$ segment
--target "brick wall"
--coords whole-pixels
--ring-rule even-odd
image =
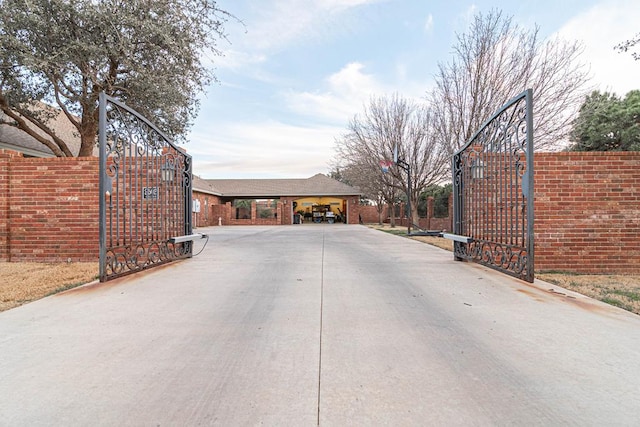
[[[97,158],[23,158],[20,154],[0,150],[0,211],[4,220],[0,223],[0,261],[24,261],[53,262],[65,260],[80,261],[98,261],[99,251],[98,232],[99,212],[98,187],[99,179],[99,164]]]
[[[220,204],[220,197],[213,195],[196,191],[195,189],[193,192],[193,199],[200,201],[200,213],[193,213],[192,220],[193,227],[204,227],[218,225],[218,215],[215,215],[214,208],[215,206]]]
[[[559,270],[583,273],[629,273],[640,274],[640,153],[634,152],[606,153],[535,153],[535,260],[536,270]]]
[[[387,212],[386,206],[383,211],[380,217],[376,206],[361,206],[360,211],[361,216],[362,214],[362,219],[364,223],[378,223],[385,220],[386,216],[386,210]]]
[[[640,153],[535,153],[535,215],[536,269],[572,271],[582,273],[626,273],[640,274]],[[98,261],[98,197],[99,167],[97,158],[23,158],[21,154],[0,149],[0,261],[29,261],[52,262],[70,259],[74,261]],[[213,199],[207,201],[207,221],[201,213],[197,225],[216,225],[219,216],[225,225],[232,222],[230,204],[220,205]],[[366,222],[378,222],[375,207],[360,206],[356,196],[348,199],[349,223],[357,223],[359,213]],[[291,224],[289,204],[278,206],[278,223]],[[432,218],[429,229],[446,229]],[[373,217],[368,219],[370,209]]]

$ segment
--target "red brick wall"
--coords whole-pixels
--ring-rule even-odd
[[[220,204],[220,197],[213,195],[199,192],[195,190],[193,192],[193,199],[199,200],[200,204],[200,213],[193,213],[192,218],[192,223],[194,227],[202,227],[218,225],[218,215],[215,215],[214,208],[215,206]]]
[[[99,181],[99,164],[97,158],[24,158],[17,156],[10,158],[0,151],[0,212],[8,204],[8,213],[1,216],[8,219],[8,225],[4,222],[0,222],[0,235],[4,234],[4,241],[0,239],[0,261],[35,261],[39,262],[76,261],[98,261],[99,253],[98,229],[99,215],[98,185]]]
[[[379,223],[381,219],[383,223],[387,220],[388,216],[387,214],[388,208],[384,206],[380,217],[376,206],[366,206],[361,206],[359,211],[362,216],[363,223]]]
[[[427,225],[422,225],[422,218],[420,224],[422,228],[425,228],[430,230],[434,230],[452,232],[452,223],[451,216],[444,218],[438,218],[432,217]]]
[[[559,270],[583,273],[629,273],[640,274],[640,152],[585,153],[536,153],[534,158],[535,182],[535,270]]]
[[[559,270],[583,273],[640,273],[640,153],[535,153],[535,214],[536,270]],[[98,160],[94,158],[61,158],[45,159],[25,158],[12,151],[0,150],[0,261],[28,261],[55,262],[70,259],[74,261],[98,261]],[[206,221],[199,216],[198,225],[216,225],[219,216],[225,225],[231,223],[230,204],[218,205],[212,197],[207,203]],[[356,224],[360,213],[366,222],[377,222],[376,208],[359,205],[357,197],[348,198],[349,223]],[[278,223],[290,224],[289,205],[279,206]],[[429,229],[446,228],[435,224],[432,217]],[[366,217],[371,209],[373,218]]]

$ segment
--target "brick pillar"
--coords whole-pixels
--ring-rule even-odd
[[[293,203],[296,198],[290,197],[281,198],[282,219],[280,222],[281,224],[288,225],[293,224],[293,215],[295,214],[295,210],[301,209],[301,206],[299,206],[295,209],[293,209]]]
[[[11,226],[9,218],[10,196],[10,165],[13,158],[18,157],[22,157],[22,154],[14,151],[6,150],[0,150],[0,262],[5,261],[10,261],[10,236]]]
[[[452,233],[453,231],[453,226],[454,210],[453,193],[450,193],[449,197],[448,198],[448,209],[449,225],[449,229]]]
[[[348,219],[348,224],[359,224],[360,214],[360,206],[358,197],[352,197],[347,199]]]
[[[429,229],[431,228],[431,220],[434,216],[434,197],[430,196],[427,199],[427,217],[426,228]]]
[[[283,206],[282,202],[278,202],[276,203],[277,225],[282,225],[283,223],[283,212],[284,214]]]
[[[257,206],[255,201],[252,201],[251,206],[251,225],[255,225],[257,221],[256,222],[257,216]]]

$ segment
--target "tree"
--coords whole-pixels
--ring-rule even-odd
[[[219,55],[215,40],[224,37],[224,25],[231,15],[220,9],[213,0],[95,0],[0,0],[0,109],[5,115],[5,123],[18,127],[48,147],[58,156],[73,156],[68,143],[58,136],[50,124],[54,115],[60,110],[76,129],[81,142],[79,156],[91,155],[95,144],[98,125],[98,96],[102,91],[123,101],[150,119],[172,138],[180,140],[196,115],[198,107],[197,96],[215,76],[203,63],[204,54]]]
[[[336,174],[342,178],[341,181],[358,188],[363,194],[361,197],[361,204],[364,199],[372,201],[375,204],[378,215],[378,221],[381,225],[383,221],[382,215],[385,205],[389,206],[390,220],[390,226],[395,227],[395,217],[392,210],[396,202],[398,190],[388,184],[387,178],[380,168],[374,170],[369,163],[351,163],[343,167],[335,166],[336,171],[331,174]]]
[[[588,79],[586,70],[578,60],[581,48],[577,42],[564,42],[558,39],[541,42],[538,35],[538,28],[528,31],[512,23],[512,19],[497,11],[493,11],[486,15],[481,13],[476,15],[467,33],[458,35],[451,62],[439,64],[439,70],[436,75],[434,89],[427,93],[427,99],[432,103],[439,136],[452,152],[464,145],[493,113],[512,98],[528,88],[532,88],[534,95],[534,123],[535,145],[538,149],[552,147],[564,138],[570,129],[571,120],[585,94],[585,85]]]
[[[574,151],[640,151],[640,90],[635,90],[630,92],[622,99],[612,93],[595,91],[585,98],[571,133],[571,140],[575,143],[570,149]]]
[[[640,43],[640,33],[637,33],[634,38],[625,41],[615,46],[614,49],[620,52],[626,52]],[[632,57],[636,60],[640,60],[640,53],[636,52],[631,52]]]
[[[371,176],[379,176],[383,187],[394,189],[407,193],[407,178],[405,173],[396,165],[391,168],[388,174],[382,174],[380,167],[380,160],[392,160],[394,147],[398,148],[399,158],[404,160],[410,166],[412,173],[412,190],[409,196],[412,207],[411,217],[414,222],[418,220],[417,207],[418,196],[426,186],[438,183],[442,180],[447,169],[449,158],[445,149],[435,137],[431,110],[425,105],[419,105],[405,99],[396,94],[390,97],[372,98],[362,114],[354,116],[348,126],[348,132],[336,142],[337,157],[343,165],[356,167],[363,178],[371,181]],[[388,191],[389,197],[393,194],[393,199],[386,197],[386,201],[395,200],[396,192]]]
[[[449,216],[449,197],[453,190],[453,184],[449,183],[444,185],[433,185],[426,188],[420,196],[420,202],[423,212],[427,213],[427,201],[429,197],[434,197],[434,217],[439,218],[443,218]]]

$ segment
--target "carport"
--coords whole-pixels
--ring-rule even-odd
[[[208,212],[207,218],[211,218],[211,224],[200,225],[284,225],[304,223],[335,223],[358,224],[360,191],[355,188],[322,174],[317,174],[308,179],[194,179],[193,192],[194,200],[200,201],[199,206],[207,206]],[[216,201],[203,203],[198,199],[215,197]]]

